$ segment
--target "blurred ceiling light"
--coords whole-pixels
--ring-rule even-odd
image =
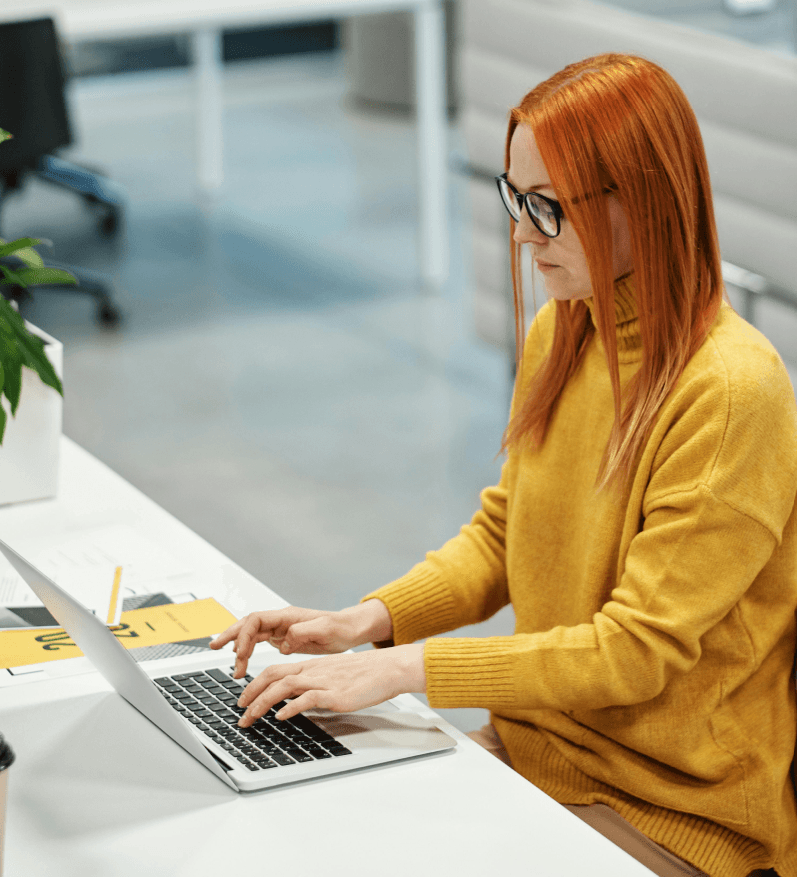
[[[733,15],[742,15],[768,12],[774,9],[778,4],[778,0],[722,0],[724,8]]]

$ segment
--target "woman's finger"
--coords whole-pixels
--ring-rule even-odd
[[[315,653],[323,653],[327,651],[326,647],[332,630],[332,622],[327,616],[296,623],[288,629],[280,650],[284,654],[289,654],[294,652]]]
[[[286,676],[273,682],[270,686],[251,702],[237,724],[241,727],[247,727],[262,716],[277,703],[287,698],[302,694],[312,686],[312,682],[298,674]]]
[[[236,664],[234,675],[242,674],[257,642],[267,639],[271,629],[267,626],[263,627],[261,613],[252,613],[244,619],[236,640]]]
[[[336,708],[331,705],[331,695],[329,691],[312,688],[291,700],[280,710],[276,714],[276,718],[282,721],[293,717],[307,710],[311,709],[320,708],[333,710]]]
[[[301,673],[304,665],[300,664],[290,664],[272,665],[264,670],[245,687],[238,700],[238,706],[245,707],[252,703],[257,697],[267,690],[270,685],[286,676]]]
[[[215,638],[210,644],[211,648],[217,649],[222,647],[232,640],[236,638],[241,627],[245,619],[241,619],[229,627]]]

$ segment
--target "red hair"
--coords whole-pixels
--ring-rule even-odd
[[[568,66],[530,91],[510,113],[504,167],[509,170],[511,137],[519,124],[529,125],[558,198],[585,251],[592,286],[594,314],[606,354],[615,403],[615,421],[597,474],[596,489],[629,480],[663,401],[706,336],[720,308],[724,290],[707,163],[697,120],[681,88],[663,68],[641,57],[605,53]],[[518,394],[501,448],[542,445],[555,407],[570,376],[574,374],[596,329],[584,300],[557,301],[552,349],[530,380],[520,374],[525,325],[519,247],[513,240],[516,223],[510,218],[510,244],[515,313],[518,385],[525,388]],[[634,287],[643,351],[641,366],[628,382],[623,410],[617,354],[611,229],[606,197],[579,197],[586,193],[599,193],[609,187],[625,210],[630,231]]]

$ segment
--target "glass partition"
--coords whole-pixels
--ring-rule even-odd
[[[737,39],[777,53],[791,55],[797,54],[797,0],[680,0],[603,0],[603,5],[612,6],[692,27],[696,29]]]

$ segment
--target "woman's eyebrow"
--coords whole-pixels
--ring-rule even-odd
[[[538,184],[530,187],[525,191],[533,191],[544,188],[552,188],[551,183],[546,183],[542,184]],[[516,188],[521,194],[526,194],[521,191],[519,187],[515,185],[513,181],[509,178],[508,173],[506,178],[508,182]]]

